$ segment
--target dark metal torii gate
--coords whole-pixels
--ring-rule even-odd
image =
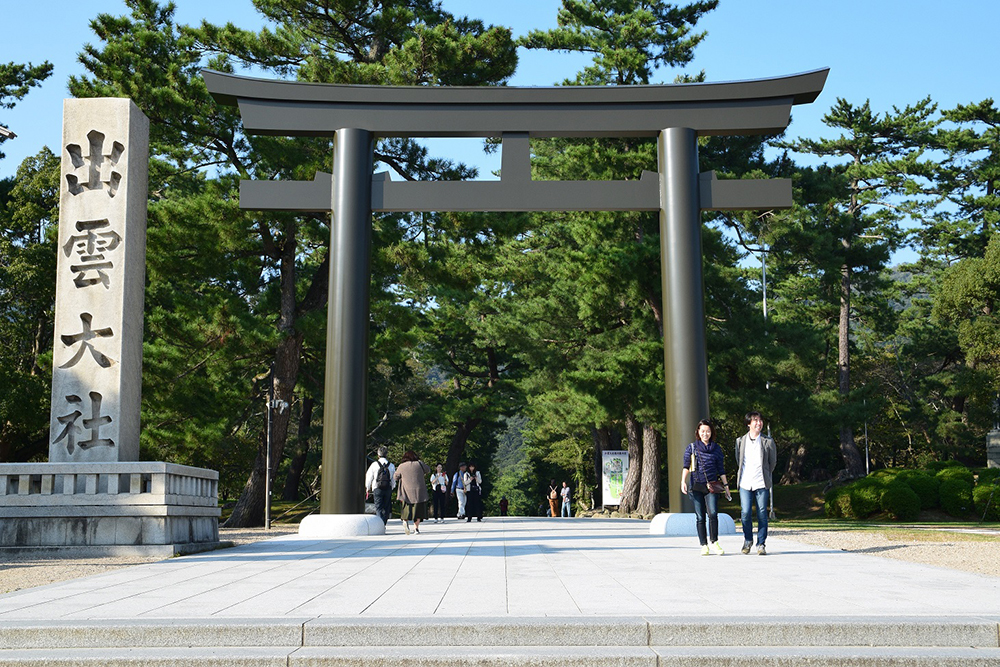
[[[517,88],[507,87],[407,87],[315,84],[249,78],[203,70],[209,92],[219,103],[238,105],[246,133],[268,135],[334,137],[333,174],[318,173],[313,182],[241,181],[240,208],[252,210],[331,211],[331,244],[322,467],[321,514],[356,514],[362,512],[367,378],[371,224],[372,211],[543,211],[632,210],[659,211],[666,393],[667,460],[671,466],[680,461],[698,420],[709,416],[700,214],[702,210],[776,209],[792,206],[791,182],[787,179],[718,181],[713,172],[699,173],[697,136],[775,134],[787,128],[792,105],[813,102],[824,87],[828,68],[796,75],[747,81],[646,86]],[[388,173],[372,174],[375,137],[493,137],[502,136],[501,181],[482,182],[393,182]],[[529,137],[658,137],[658,173],[644,172],[639,181],[531,181]],[[679,475],[670,474],[668,500],[671,511],[691,511],[690,501],[679,492]]]

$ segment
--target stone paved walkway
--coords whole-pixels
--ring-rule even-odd
[[[38,620],[226,618],[405,617],[674,616],[731,617],[742,600],[761,599],[763,613],[775,619],[823,616],[1000,617],[1000,579],[814,546],[773,538],[768,540],[769,556],[741,555],[742,536],[723,536],[726,556],[700,556],[695,539],[649,536],[648,523],[623,519],[587,520],[510,517],[469,522],[425,523],[421,535],[404,535],[399,520],[391,521],[385,536],[319,541],[291,535],[226,550],[172,559],[0,596],[0,621]]]

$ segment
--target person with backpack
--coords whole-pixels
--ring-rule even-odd
[[[395,472],[395,466],[387,460],[388,446],[378,446],[377,453],[377,458],[369,467],[366,473],[365,485],[366,493],[365,499],[373,495],[376,515],[386,524],[391,516],[391,493],[395,486],[394,476]]]

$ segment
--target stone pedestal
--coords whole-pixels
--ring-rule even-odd
[[[219,547],[218,520],[220,513],[217,500],[218,472],[161,462],[83,463],[24,463],[0,464],[0,551],[4,550],[85,548],[88,552],[119,555],[172,555]]]
[[[651,535],[678,536],[697,536],[696,523],[696,515],[692,513],[659,513],[652,519],[649,531]],[[719,512],[719,536],[736,535],[735,521],[727,514]]]
[[[991,430],[987,436],[987,467],[992,468],[1000,468],[1000,430]]]

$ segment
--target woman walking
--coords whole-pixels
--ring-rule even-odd
[[[553,518],[559,517],[559,513],[557,507],[559,500],[559,487],[558,483],[555,479],[551,479],[547,496],[550,510],[549,516]]]
[[[718,541],[718,493],[724,492],[729,499],[729,490],[724,469],[724,455],[722,449],[714,440],[714,428],[708,420],[700,420],[696,432],[697,440],[685,448],[681,485],[681,491],[691,497],[695,510],[697,531],[702,555],[710,555],[709,542],[717,554],[723,555],[724,551]],[[706,536],[706,512],[708,519]]]
[[[470,462],[464,475],[463,480],[467,497],[466,510],[467,522],[471,522],[473,516],[476,516],[478,523],[482,521],[483,513],[482,490],[482,478],[480,473],[476,469],[476,465]]]
[[[408,521],[413,520],[416,533],[420,533],[419,526],[421,520],[427,519],[428,515],[427,505],[429,496],[425,479],[430,470],[429,466],[418,458],[412,450],[408,450],[403,454],[402,461],[395,471],[394,477],[398,484],[397,497],[401,504],[401,517],[405,533],[410,534]]]
[[[433,491],[433,506],[435,523],[444,522],[446,504],[448,497],[448,478],[444,473],[442,464],[438,464],[435,471],[431,474],[431,487]]]

